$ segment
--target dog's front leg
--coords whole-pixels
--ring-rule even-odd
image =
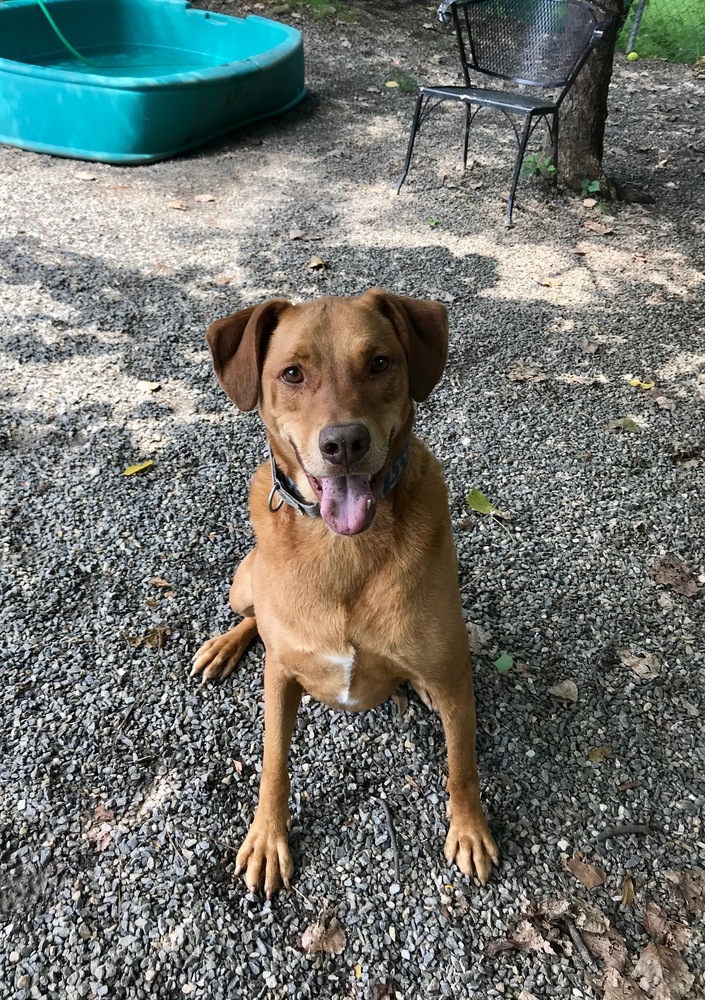
[[[267,655],[265,662],[264,682],[265,696],[265,725],[264,750],[259,800],[254,819],[246,838],[237,855],[236,875],[243,874],[249,890],[253,892],[263,888],[267,898],[271,898],[283,882],[287,887],[294,870],[288,846],[288,830],[290,825],[289,800],[290,783],[287,766],[290,745],[302,692],[301,687],[276,660]]]
[[[499,860],[498,850],[487,825],[481,805],[479,779],[477,770],[475,742],[476,734],[475,707],[471,665],[469,661],[459,684],[456,674],[453,686],[427,686],[434,705],[440,714],[446,735],[449,775],[447,788],[449,796],[448,812],[450,820],[449,832],[445,844],[445,856],[449,864],[455,863],[464,874],[469,876],[476,874],[483,885],[489,877],[493,864]]]

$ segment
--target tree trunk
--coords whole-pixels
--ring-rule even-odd
[[[606,12],[613,15],[613,22],[605,32],[604,40],[591,54],[562,105],[560,115],[560,140],[558,160],[558,178],[561,183],[580,190],[582,180],[599,180],[603,195],[612,194],[614,185],[605,175],[602,167],[604,134],[607,112],[607,101],[617,37],[621,26],[625,5],[624,0],[603,0],[602,5]]]

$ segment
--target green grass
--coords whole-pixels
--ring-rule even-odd
[[[640,57],[659,56],[671,61],[692,63],[705,53],[705,0],[647,0],[639,32],[634,48]],[[637,0],[633,0],[630,16],[620,35],[619,48],[625,49],[628,40]]]

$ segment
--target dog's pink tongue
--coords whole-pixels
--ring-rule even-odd
[[[323,495],[320,504],[321,515],[328,528],[341,535],[354,535],[366,529],[372,521],[375,513],[376,499],[373,494],[369,475],[346,475],[339,477],[327,477],[320,480]]]

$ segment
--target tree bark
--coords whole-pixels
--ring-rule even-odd
[[[562,105],[560,115],[558,167],[558,182],[580,190],[582,180],[599,180],[603,195],[614,194],[614,184],[604,173],[602,164],[605,126],[608,112],[607,103],[616,43],[622,21],[625,5],[624,0],[602,0],[602,8],[614,17],[612,23],[606,31],[602,42],[591,54]]]

